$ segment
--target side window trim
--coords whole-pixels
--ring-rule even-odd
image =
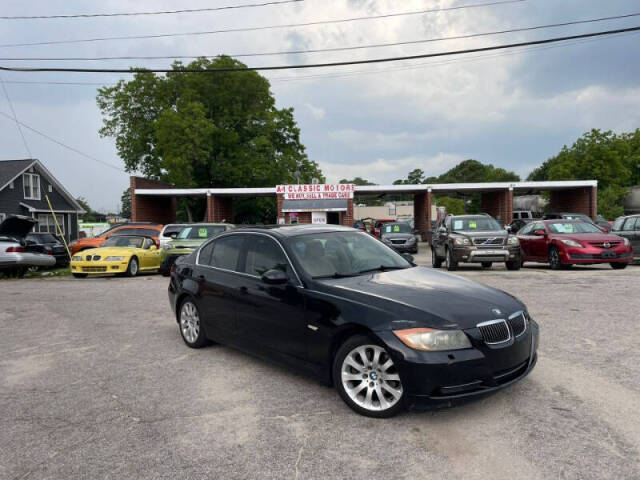
[[[230,233],[222,233],[217,235],[209,242],[205,244],[198,250],[198,254],[196,258],[196,265],[226,272],[250,277],[254,279],[260,277],[244,272],[234,270],[230,270],[200,263],[200,253],[204,246],[217,241],[223,238],[231,236],[243,236],[248,237],[252,235],[268,237],[278,245],[284,254],[285,258],[294,274],[299,287],[303,287],[303,284],[289,256],[278,240],[267,234],[255,232],[232,232]],[[244,241],[239,258],[239,262],[236,266],[237,269],[241,263],[243,267],[246,260],[246,255],[248,242]]]

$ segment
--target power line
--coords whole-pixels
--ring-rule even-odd
[[[415,11],[393,13],[369,16],[354,17],[334,20],[327,20],[290,24],[261,26],[255,27],[233,28],[194,32],[139,35],[107,37],[97,37],[85,39],[65,40],[59,40],[40,42],[5,44],[0,45],[1,48],[65,44],[120,40],[127,40],[150,39],[173,37],[207,35],[214,34],[243,32],[312,26],[330,24],[336,24],[359,21],[426,14],[441,12],[517,3],[521,3],[527,0],[496,0],[496,1],[481,3]]]
[[[230,10],[278,5],[292,3],[298,3],[305,0],[281,0],[279,1],[271,1],[267,2],[206,8],[153,11],[131,12],[109,13],[73,14],[46,15],[26,16],[0,16],[0,20],[28,20],[51,19],[69,19],[84,18],[107,17],[135,16],[158,15],[196,13]]]
[[[616,20],[640,16],[640,12],[636,13],[590,19],[571,21],[527,27],[522,27],[489,32],[477,33],[435,38],[353,46],[315,49],[251,53],[226,54],[234,58],[299,54],[335,52],[385,47],[421,44],[441,41],[467,39],[480,37],[545,29]],[[142,56],[60,57],[0,57],[0,61],[94,61],[117,60],[156,60],[179,59],[217,58],[222,55],[184,55]]]
[[[102,164],[108,167],[124,173],[128,173],[126,171],[116,166],[92,156],[81,151],[62,142],[57,140],[42,132],[17,120],[6,113],[0,110],[0,115],[15,121],[19,125],[47,139],[52,142],[57,144],[84,157],[94,161]]]
[[[377,58],[373,59],[357,60],[321,63],[249,67],[233,68],[197,69],[182,68],[174,69],[148,69],[142,68],[120,69],[74,68],[52,67],[12,67],[0,66],[0,71],[31,72],[57,72],[80,73],[127,73],[131,74],[140,73],[193,73],[208,74],[251,71],[289,70],[367,64],[384,63],[438,57],[462,55],[472,53],[507,49],[535,45],[539,45],[555,43],[578,39],[597,37],[640,31],[640,26],[582,34],[507,44],[425,54]]]
[[[25,149],[28,154],[29,158],[33,158],[31,152],[17,117],[14,107],[7,90],[3,80],[0,75],[0,82],[9,106],[13,116],[12,118],[15,123],[18,130],[22,139]]]
[[[96,82],[75,82],[53,81],[13,81],[5,80],[4,83],[9,84],[15,84],[24,85],[28,84],[47,85],[63,85],[86,86],[112,86],[116,84],[108,84]]]

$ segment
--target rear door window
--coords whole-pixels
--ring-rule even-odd
[[[213,245],[213,250],[209,265],[213,267],[234,271],[238,271],[238,266],[240,257],[240,253],[243,247],[246,235],[231,235],[220,238]]]
[[[612,227],[612,230],[615,231],[620,231],[625,221],[625,217],[621,217],[616,219]]]
[[[633,218],[627,218],[626,222],[625,222],[623,227],[623,231],[631,231],[639,229],[636,223],[636,218],[631,217]]]

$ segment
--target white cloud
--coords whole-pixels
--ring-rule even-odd
[[[358,163],[332,162],[320,161],[320,166],[325,174],[328,182],[336,182],[345,178],[352,178],[359,176],[375,183],[382,184],[390,184],[397,179],[406,178],[408,172],[416,168],[420,168],[425,171],[426,176],[439,175],[466,158],[460,155],[448,153],[439,153],[433,156],[413,156],[398,158],[379,158],[364,164]]]
[[[304,105],[310,113],[311,114],[313,118],[320,120],[324,118],[326,113],[325,109],[320,107],[315,106],[307,102]]]

